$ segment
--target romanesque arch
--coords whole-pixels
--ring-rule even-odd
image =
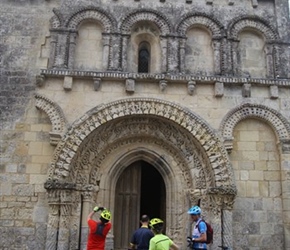
[[[105,11],[99,8],[93,7],[89,7],[91,8],[84,8],[80,9],[72,14],[70,16],[66,21],[64,26],[70,29],[71,29],[75,30],[82,21],[87,20],[95,20],[101,23],[104,29],[105,34],[106,33],[110,33],[116,30],[116,20],[110,15]]]
[[[230,111],[225,117],[222,122],[220,126],[220,130],[224,139],[227,149],[230,151],[233,147],[232,143],[233,139],[233,131],[238,122],[244,119],[251,118],[256,118],[261,119],[268,123],[272,127],[275,132],[281,143],[286,140],[290,140],[290,124],[280,113],[275,110],[263,105],[246,103],[235,108]]]
[[[202,13],[190,13],[192,14],[188,14],[184,17],[182,19],[177,25],[176,31],[182,36],[185,36],[187,31],[191,26],[195,25],[199,25],[205,27],[210,31],[213,38],[221,38],[223,34],[223,27],[221,23],[217,20],[214,19],[206,14]]]
[[[61,137],[66,131],[66,120],[62,110],[59,106],[59,105],[55,103],[47,98],[39,94],[36,94],[35,97],[36,101],[35,106],[39,109],[43,110],[48,116],[51,122],[52,126],[52,130],[50,134],[51,142],[52,145],[56,145],[58,141],[59,141]]]
[[[160,29],[161,35],[165,36],[166,35],[170,34],[172,30],[172,26],[167,18],[165,17],[160,13],[154,10],[147,9],[143,9],[141,10],[135,11],[126,16],[123,20],[121,24],[120,29],[122,34],[128,34],[128,36],[131,32],[131,29],[134,24],[141,21],[148,21],[152,22]]]
[[[45,186],[48,192],[49,202],[51,210],[48,223],[47,249],[58,244],[75,245],[77,241],[73,238],[57,238],[57,231],[62,235],[67,233],[68,224],[75,236],[79,233],[77,227],[79,220],[77,213],[80,207],[89,207],[96,197],[103,197],[103,202],[114,207],[114,202],[112,196],[118,177],[127,165],[136,160],[144,160],[158,167],[168,189],[167,198],[171,205],[168,209],[167,221],[172,226],[168,229],[169,235],[175,235],[177,231],[187,221],[181,209],[188,205],[187,201],[193,203],[202,198],[205,209],[211,213],[211,217],[216,225],[221,225],[220,216],[221,206],[231,208],[236,191],[232,170],[226,151],[218,137],[206,122],[188,110],[173,103],[157,99],[139,98],[133,98],[100,105],[89,111],[73,124],[56,148],[54,157]],[[183,241],[186,231],[176,236],[179,242]],[[176,208],[177,203],[180,209]],[[216,243],[220,242],[220,238]]]
[[[244,16],[233,20],[230,24],[228,28],[228,38],[238,40],[238,36],[241,31],[246,28],[251,28],[260,31],[265,37],[267,41],[276,41],[279,37],[279,36],[273,27],[265,20],[259,17],[255,16]]]

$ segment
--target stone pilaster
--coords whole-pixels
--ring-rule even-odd
[[[106,70],[108,69],[111,61],[110,54],[110,35],[108,34],[103,33],[102,35],[103,47],[103,59],[102,57],[103,65],[103,69]]]
[[[268,78],[273,78],[274,76],[273,65],[274,67],[273,62],[273,45],[271,44],[267,44],[265,48],[266,56],[267,75]]]
[[[166,37],[160,37],[161,48],[162,58],[161,72],[163,73],[167,71],[168,65],[168,53],[167,49],[168,49],[167,45],[168,41]]]
[[[213,40],[214,59],[214,71],[215,75],[220,75],[221,73],[221,41],[219,40]]]
[[[71,69],[74,67],[75,55],[76,42],[77,32],[71,32],[69,35],[69,50],[68,57],[69,55],[68,60],[68,68]]]

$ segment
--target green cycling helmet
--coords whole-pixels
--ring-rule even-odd
[[[163,224],[164,223],[161,219],[157,218],[153,218],[152,220],[151,218],[149,225],[150,227],[154,227],[159,224]]]
[[[105,210],[102,211],[100,216],[104,219],[109,221],[111,219],[111,215],[110,211],[109,211],[105,209]]]

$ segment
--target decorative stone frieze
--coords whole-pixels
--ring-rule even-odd
[[[104,80],[108,79],[125,80],[129,78],[137,80],[144,80],[144,79],[153,81],[158,80],[164,79],[168,81],[182,82],[186,83],[190,80],[196,81],[198,85],[198,83],[213,83],[218,81],[225,83],[223,84],[229,83],[233,85],[241,85],[241,83],[250,83],[256,86],[270,86],[274,85],[284,87],[290,87],[290,80],[286,79],[276,79],[254,78],[239,77],[219,76],[198,76],[191,74],[168,74],[162,73],[152,74],[136,73],[114,72],[104,72],[84,71],[70,70],[48,69],[42,69],[40,73],[46,77],[59,77],[70,76],[80,78],[93,79],[93,77],[100,78]]]
[[[290,125],[288,121],[281,114],[275,110],[265,106],[257,104],[249,104],[247,103],[235,108],[228,113],[223,120],[220,126],[220,130],[222,133],[225,142],[227,142],[227,149],[230,150],[232,149],[233,145],[229,145],[233,138],[233,132],[234,128],[237,124],[239,122],[244,119],[254,117],[261,119],[268,123],[273,128],[276,133],[278,137],[280,142],[286,140],[286,141],[290,139]]]
[[[122,100],[98,107],[90,111],[83,117],[73,125],[71,129],[66,136],[62,144],[57,148],[55,156],[51,166],[49,178],[63,180],[70,179],[71,165],[72,161],[76,154],[82,142],[85,138],[102,124],[104,124],[119,117],[124,117],[128,115],[153,115],[166,118],[174,122],[187,130],[199,143],[210,163],[212,169],[216,187],[224,185],[226,183],[230,183],[232,179],[232,173],[227,154],[218,138],[206,123],[202,119],[186,110],[184,110],[180,107],[171,103],[154,99],[138,98],[134,99]]]
[[[67,123],[62,110],[57,104],[45,97],[41,95],[37,94],[35,96],[36,102],[35,106],[39,109],[43,110],[48,116],[49,117],[52,124],[52,130],[50,134],[51,138],[50,142],[51,142],[52,145],[56,145],[61,138],[64,133],[65,133],[66,129],[66,125]]]

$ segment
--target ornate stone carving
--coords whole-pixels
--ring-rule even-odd
[[[104,33],[108,33],[116,31],[117,23],[114,17],[105,11],[100,8],[92,7],[84,7],[86,8],[81,8],[75,12],[70,15],[67,19],[64,25],[66,27],[70,29],[76,30],[80,23],[85,20],[92,19],[96,20],[101,23],[104,29]]]
[[[278,33],[276,32],[275,28],[272,27],[267,20],[262,19],[261,17],[255,16],[243,16],[233,20],[229,26],[228,31],[228,37],[231,39],[238,40],[238,36],[241,31],[246,28],[253,28],[263,33],[267,40],[268,41],[275,41],[280,38],[279,37]]]
[[[213,17],[208,15],[204,13],[190,13],[185,15],[177,25],[177,29],[178,34],[182,36],[186,36],[186,31],[194,25],[201,25],[205,27],[211,31],[213,39],[214,38],[221,38],[224,32],[223,27],[223,26],[218,20],[213,18]]]
[[[35,104],[37,108],[43,110],[48,116],[49,117],[52,124],[51,139],[51,143],[52,145],[56,145],[66,130],[66,120],[63,113],[62,109],[55,103],[42,95],[36,94],[35,96],[36,100],[36,104]]]
[[[279,140],[282,141],[289,138],[290,129],[290,125],[288,121],[279,113],[275,110],[265,106],[256,104],[250,104],[246,103],[230,111],[225,117],[222,122],[220,126],[220,130],[222,133],[224,139],[227,143],[227,149],[231,150],[234,145],[229,145],[233,138],[233,131],[238,122],[244,119],[254,117],[265,120],[275,131],[278,136]]]
[[[143,21],[146,20],[155,23],[160,30],[162,36],[169,35],[172,31],[172,26],[167,18],[161,14],[161,13],[154,10],[148,9],[141,9],[143,10],[138,10],[131,13],[124,18],[121,24],[121,30],[122,34],[130,34],[132,29],[133,25],[139,21]]]
[[[214,172],[213,174],[216,186],[222,186],[226,183],[228,184],[232,182],[232,170],[226,152],[219,139],[205,122],[201,118],[178,106],[169,102],[154,99],[138,98],[130,99],[118,101],[106,105],[102,105],[92,110],[73,125],[65,138],[61,148],[58,149],[51,166],[53,169],[50,170],[50,179],[59,178],[60,180],[64,180],[70,176],[72,164],[72,160],[85,137],[93,131],[97,129],[100,125],[114,119],[128,115],[142,115],[143,117],[150,114],[168,119],[187,130],[196,140],[200,142],[201,147],[209,159],[211,168]],[[100,144],[106,144],[107,142],[109,133],[102,135]]]

